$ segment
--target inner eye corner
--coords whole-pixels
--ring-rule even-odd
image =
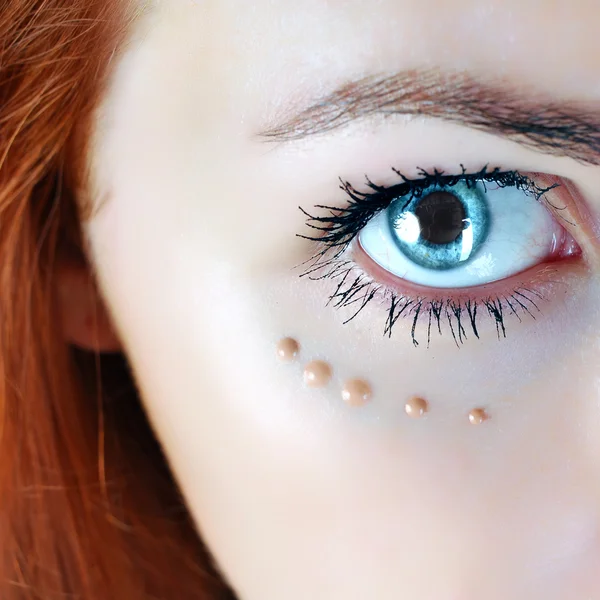
[[[594,221],[587,203],[577,185],[570,179],[553,175],[535,173],[536,177],[540,178],[544,186],[551,189],[540,198],[544,205],[558,224],[572,239],[570,255],[579,255],[590,261],[591,254],[600,254],[600,241],[594,227]]]

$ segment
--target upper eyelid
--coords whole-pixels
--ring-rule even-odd
[[[442,73],[438,70],[419,71],[409,70],[392,75],[368,77],[347,84],[303,110],[259,134],[267,141],[282,142],[294,141],[342,127],[358,119],[384,114],[424,115],[466,125],[472,128],[502,136],[528,147],[550,155],[570,157],[579,162],[596,166],[600,165],[600,112],[582,103],[561,102],[533,91],[528,92],[504,81],[481,81],[466,73]]]

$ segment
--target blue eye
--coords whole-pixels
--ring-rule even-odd
[[[361,247],[372,260],[389,272],[405,280],[428,287],[445,288],[471,287],[500,280],[523,271],[541,262],[549,256],[564,237],[565,231],[542,203],[525,190],[510,186],[503,187],[481,182],[475,184],[460,182],[451,186],[431,186],[417,196],[399,197],[367,223],[358,236]]]
[[[434,186],[425,190],[420,196],[409,199],[408,204],[404,197],[394,200],[386,212],[391,236],[398,248],[407,258],[416,264],[429,269],[442,270],[452,269],[473,259],[486,240],[490,228],[491,218],[484,189],[480,186],[469,186],[464,181],[452,187],[451,191],[438,186]]]
[[[547,290],[541,285],[560,270],[558,262],[578,260],[583,253],[573,236],[558,222],[569,216],[575,203],[567,188],[560,190],[561,180],[555,176],[484,168],[478,172],[469,172],[461,165],[461,173],[446,175],[443,171],[418,169],[420,177],[412,180],[393,168],[401,183],[389,187],[378,185],[366,176],[366,191],[360,191],[343,179],[340,186],[350,199],[343,208],[316,204],[317,215],[300,208],[306,219],[307,231],[298,237],[317,243],[317,251],[303,265],[302,277],[318,281],[329,279],[336,283],[326,303],[347,313],[343,323],[352,322],[374,299],[384,305],[387,314],[383,333],[389,337],[399,321],[409,319],[413,324],[408,328],[414,345],[418,346],[419,330],[426,337],[428,346],[433,330],[442,335],[445,326],[458,346],[466,340],[469,330],[479,338],[478,321],[488,315],[495,326],[498,337],[506,337],[505,319],[511,315],[521,321],[521,314],[533,317]]]

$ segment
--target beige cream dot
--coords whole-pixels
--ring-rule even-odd
[[[287,362],[285,363],[293,362],[297,357],[300,350],[300,346],[296,340],[288,337],[283,339],[278,342],[276,351],[278,359],[282,362]]]
[[[423,416],[427,413],[429,409],[428,403],[425,399],[416,396],[411,398],[406,402],[405,407],[405,411],[407,415],[413,418],[419,418]]]
[[[372,394],[371,386],[365,381],[361,379],[352,379],[345,382],[342,389],[342,399],[350,406],[357,407],[365,405],[371,400]]]
[[[477,425],[481,424],[490,418],[486,411],[482,408],[477,408],[470,411],[468,418],[469,418],[469,422],[473,425]]]
[[[317,360],[309,362],[305,367],[304,372],[304,382],[309,387],[317,388],[326,386],[330,381],[332,374],[332,370],[329,364],[323,361]]]

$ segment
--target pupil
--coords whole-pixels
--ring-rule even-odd
[[[453,194],[443,191],[436,191],[424,197],[415,210],[415,214],[419,222],[421,238],[433,244],[448,244],[456,240],[461,234],[464,228],[465,210],[462,202]]]

